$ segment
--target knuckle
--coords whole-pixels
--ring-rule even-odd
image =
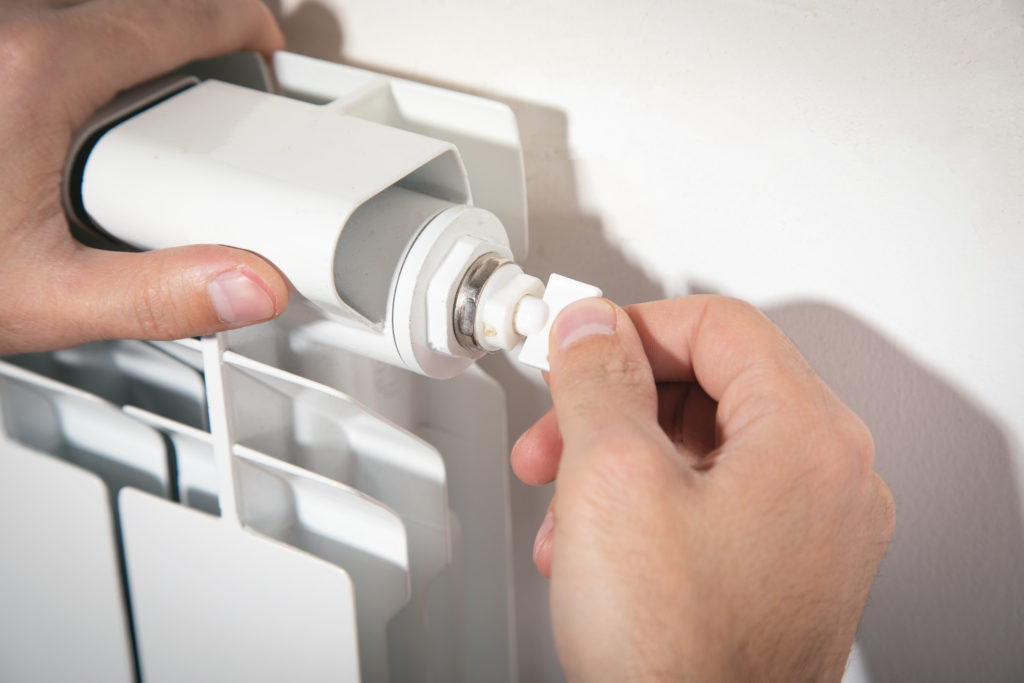
[[[841,403],[842,416],[832,420],[828,430],[828,440],[833,445],[830,460],[846,466],[839,469],[843,476],[859,482],[867,481],[873,474],[874,455],[875,451],[874,444],[870,431],[863,421]]]
[[[706,316],[707,314],[709,318],[712,312],[723,319],[735,319],[739,318],[750,319],[764,319],[765,317],[761,311],[748,302],[737,298],[725,296],[714,296],[708,300]]]
[[[820,425],[818,435],[812,442],[818,444],[807,452],[803,465],[803,471],[809,482],[823,494],[836,500],[844,499],[854,491],[863,491],[876,475],[873,470],[874,456],[874,444],[870,432],[864,423],[851,412],[844,408],[845,412],[839,419],[824,417],[820,414],[807,416],[808,433],[814,430],[813,423]]]
[[[128,297],[129,317],[134,321],[139,338],[159,340],[168,340],[178,337],[176,321],[177,316],[162,277],[147,277],[131,288]]]
[[[153,287],[147,287],[137,292],[133,297],[133,306],[134,318],[138,327],[139,335],[144,338],[155,339],[166,339],[171,337],[165,316],[158,310],[157,301],[160,297]]]
[[[173,9],[178,15],[184,17],[187,22],[206,32],[212,27],[222,27],[226,25],[237,25],[241,22],[254,16],[261,16],[267,9],[260,0],[173,0]]]
[[[0,73],[6,85],[5,90],[10,93],[20,93],[42,78],[55,62],[54,55],[59,44],[52,28],[49,24],[35,17],[16,17],[0,24]]]
[[[103,23],[99,25],[92,23],[89,27],[97,36],[102,35],[108,40],[115,42],[124,49],[126,54],[135,54],[142,50],[146,50],[153,42],[153,36],[138,12],[119,12],[110,14],[102,19]],[[157,7],[147,8],[149,12],[157,12]],[[96,22],[97,18],[93,17],[91,22]]]
[[[270,9],[260,0],[175,0],[160,3],[174,20],[183,24],[183,28],[191,28],[192,41],[191,46],[199,57],[211,57],[224,52],[241,48],[243,44],[249,48],[254,48],[264,27],[275,23]]]
[[[191,20],[201,25],[207,24],[211,22],[216,22],[221,16],[224,10],[224,5],[229,3],[218,2],[211,0],[178,0],[177,3]]]
[[[862,471],[871,472],[873,467],[875,450],[874,441],[870,431],[866,424],[850,412],[850,417],[846,422],[846,432],[847,454]]]
[[[886,544],[890,541],[895,530],[896,512],[894,499],[889,488],[881,477],[876,473],[873,478],[876,493],[878,513],[878,517],[880,528],[880,540]]]

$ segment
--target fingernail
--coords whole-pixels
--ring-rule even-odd
[[[524,433],[520,435],[516,442],[513,445],[510,452],[515,452],[517,448],[529,432],[531,430],[527,429]]]
[[[588,298],[573,303],[568,306],[559,314],[554,326],[554,337],[558,348],[564,348],[585,337],[597,334],[604,335],[614,334],[616,327],[616,312],[612,304],[603,299],[595,298]]]
[[[548,512],[538,530],[533,548],[533,559],[536,564],[538,554],[545,542],[550,537],[554,524],[554,516],[552,512]]]
[[[266,284],[246,267],[223,272],[209,283],[207,288],[211,302],[220,320],[225,323],[236,324],[255,322],[270,319],[275,313],[275,301]]]

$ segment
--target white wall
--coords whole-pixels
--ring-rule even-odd
[[[1024,374],[1019,337],[1024,324],[1024,1],[958,0],[637,0],[631,3],[587,0],[303,0],[275,3],[293,50],[508,101],[518,112],[525,149],[533,244],[527,268],[542,278],[553,270],[601,285],[619,303],[708,291],[740,296],[762,307],[787,331],[840,395],[865,418],[877,439],[877,468],[891,485],[898,507],[897,531],[861,627],[859,667],[871,681],[1024,680]],[[530,547],[550,491],[515,489],[523,681],[557,678],[540,581],[529,564]],[[521,430],[547,406],[546,392],[499,358],[491,368],[509,386],[513,430]]]

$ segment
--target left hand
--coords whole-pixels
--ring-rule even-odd
[[[86,248],[71,237],[60,201],[61,176],[72,134],[93,112],[120,91],[191,61],[245,49],[258,50],[268,55],[285,44],[269,9],[257,0],[92,0],[61,9],[41,9],[20,3],[0,7],[0,292],[0,354],[66,347],[105,338],[171,339],[206,334],[269,319],[283,312],[289,299],[288,282],[273,265],[251,252],[222,246],[200,245],[142,253],[124,253]]]

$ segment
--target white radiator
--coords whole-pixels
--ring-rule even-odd
[[[13,357],[0,364],[3,431],[0,456],[0,680],[9,681],[439,681],[516,680],[504,395],[500,386],[475,366],[452,380],[438,381],[284,332],[284,323],[227,334],[227,350],[214,372],[223,378],[223,395],[208,394],[200,342],[107,342],[56,352]],[[219,480],[207,407],[219,403],[232,417],[234,482]],[[237,514],[219,514],[218,500],[225,490],[238,497]]]

